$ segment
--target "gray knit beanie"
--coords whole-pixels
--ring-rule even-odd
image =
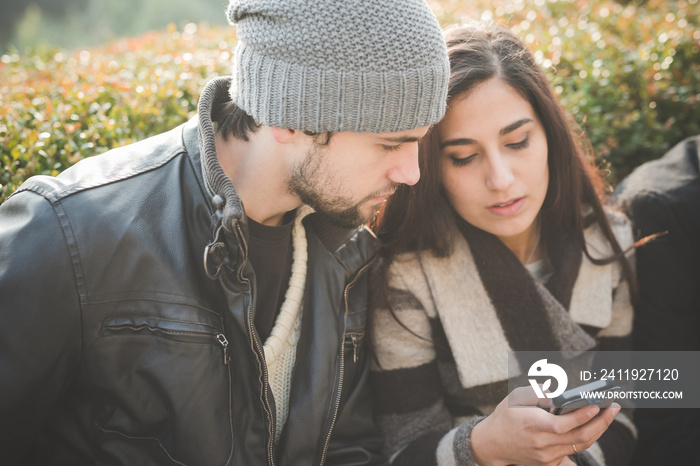
[[[424,0],[230,0],[227,12],[229,22],[236,25],[238,42],[235,53],[231,95],[234,102],[260,124],[313,132],[346,131],[379,133],[403,131],[436,123],[445,113],[449,65],[446,48],[439,23]]]

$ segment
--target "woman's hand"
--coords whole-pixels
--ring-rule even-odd
[[[554,415],[542,409],[533,408],[538,405],[547,408],[551,407],[551,399],[542,400],[537,398],[532,387],[521,387],[512,391],[496,408],[494,412],[474,427],[471,436],[472,453],[478,466],[504,465],[513,464],[532,466],[565,466],[576,465],[568,456],[589,448],[605,431],[612,422],[620,407],[615,403],[601,412],[598,406],[590,406],[562,415]]]

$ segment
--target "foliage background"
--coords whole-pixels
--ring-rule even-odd
[[[591,140],[599,166],[605,170],[612,185],[642,162],[659,156],[680,140],[700,132],[700,7],[697,0],[649,0],[640,4],[605,0],[493,0],[428,0],[444,27],[474,19],[492,20],[508,26],[523,37],[548,75],[562,102]],[[82,158],[153,135],[176,126],[194,115],[200,90],[210,78],[229,73],[236,32],[228,26],[189,23],[182,26],[172,25],[134,38],[115,40],[105,45],[69,50],[46,46],[10,50],[0,57],[0,203],[32,174],[55,175]]]
[[[122,37],[131,37],[139,35],[147,31],[166,28],[170,22],[180,26],[187,23],[205,21],[211,24],[226,25],[227,21],[223,13],[227,0],[43,0],[0,0],[0,53],[6,53],[9,42],[19,50],[41,43],[49,43],[64,48],[70,48],[94,46]]]

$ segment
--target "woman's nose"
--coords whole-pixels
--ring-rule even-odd
[[[489,158],[488,171],[486,181],[487,187],[492,190],[497,191],[506,191],[513,184],[514,178],[513,174],[507,161],[501,155],[496,155]]]

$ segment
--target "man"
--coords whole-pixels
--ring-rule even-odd
[[[661,234],[657,239],[636,249],[636,267],[640,293],[640,302],[636,310],[633,333],[635,349],[647,351],[700,351],[700,229],[700,136],[693,136],[679,143],[660,159],[649,162],[639,167],[622,182],[615,192],[616,201],[624,207],[632,219],[635,231],[640,237]],[[696,446],[700,436],[700,409],[638,409],[634,416],[640,433],[634,465],[679,465],[700,464],[700,452]]]
[[[110,464],[271,465],[372,464],[380,462],[381,440],[372,421],[367,389],[366,274],[376,252],[375,237],[363,225],[398,184],[414,184],[418,178],[417,141],[444,113],[449,69],[441,29],[424,0],[324,0],[232,0],[227,15],[237,26],[238,43],[232,77],[215,79],[203,90],[196,118],[172,131],[79,163],[59,176],[32,178],[0,207],[0,454],[3,464]]]

